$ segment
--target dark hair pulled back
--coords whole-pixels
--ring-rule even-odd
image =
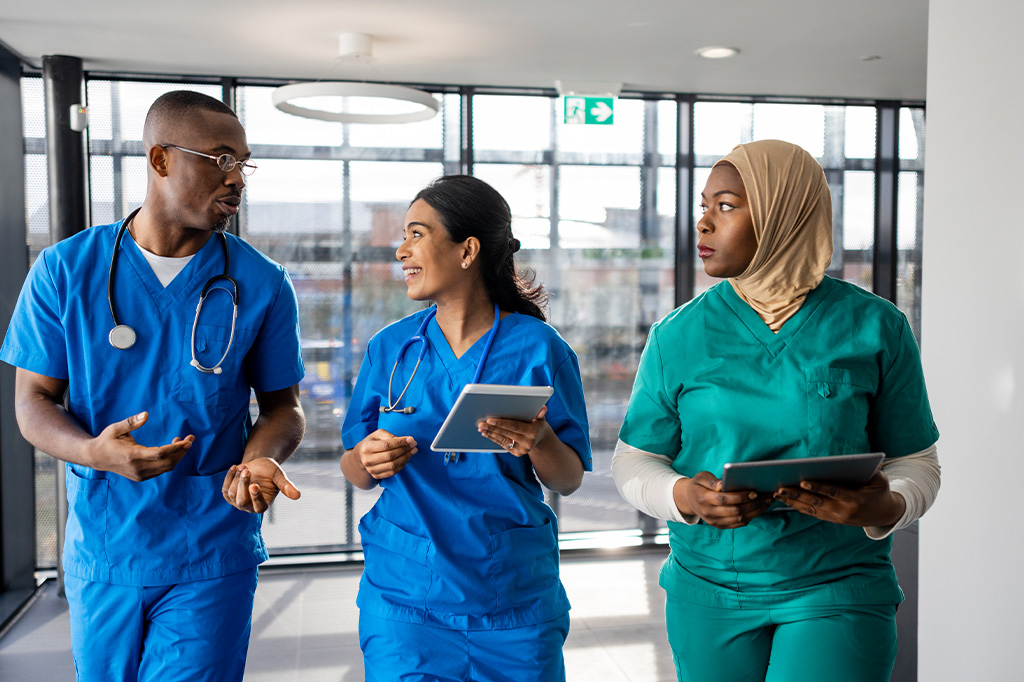
[[[493,187],[476,177],[465,175],[449,175],[438,178],[418,193],[411,203],[422,199],[436,211],[449,237],[453,242],[460,243],[473,236],[481,243],[480,268],[487,294],[501,309],[533,316],[542,320],[546,319],[542,309],[548,299],[542,285],[535,285],[532,273],[527,277],[520,276],[515,267],[514,253],[519,250],[520,242],[513,237],[511,229],[511,211],[507,202]]]

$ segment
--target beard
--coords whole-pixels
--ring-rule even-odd
[[[216,233],[221,233],[225,232],[230,224],[230,217],[224,217],[212,226],[212,230]]]

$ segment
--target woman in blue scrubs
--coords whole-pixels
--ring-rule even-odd
[[[434,305],[390,325],[370,339],[343,427],[342,472],[358,488],[382,487],[381,496],[358,525],[366,561],[357,601],[360,611],[360,639],[367,680],[556,681],[565,679],[562,649],[568,630],[568,601],[558,576],[557,519],[545,502],[542,486],[566,496],[577,489],[591,466],[589,432],[577,356],[543,317],[544,291],[517,275],[514,257],[520,243],[512,236],[510,207],[496,190],[472,176],[445,176],[418,193],[405,216],[404,239],[396,251],[411,300],[432,301]],[[533,421],[489,420],[478,429],[496,445],[494,453],[437,453],[428,449],[463,387],[469,383],[552,386],[554,393]]]
[[[666,624],[680,682],[784,681],[812,677],[838,682],[881,682],[889,680],[896,653],[895,609],[903,598],[890,559],[891,533],[914,522],[932,504],[938,488],[937,433],[928,402],[918,348],[906,319],[894,305],[853,285],[824,275],[832,256],[832,205],[824,173],[812,156],[795,145],[771,139],[739,146],[714,166],[701,197],[698,252],[708,275],[726,279],[651,327],[613,461],[613,475],[624,498],[647,513],[669,521],[671,552],[659,579],[667,593]],[[765,494],[721,491],[719,476],[726,462],[790,459],[881,451],[887,454],[883,470],[859,489],[811,482]]]

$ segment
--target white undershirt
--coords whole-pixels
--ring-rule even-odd
[[[684,516],[674,502],[673,489],[676,481],[687,478],[672,470],[670,457],[637,449],[619,440],[615,449],[612,462],[612,474],[619,491],[624,499],[642,512],[654,517],[694,525],[700,520],[696,515]],[[897,523],[890,527],[865,527],[865,532],[869,538],[879,540],[902,528],[908,526],[923,515],[934,502],[940,486],[940,470],[936,446],[932,445],[923,451],[902,457],[886,459],[882,466],[889,480],[890,489],[902,496],[906,502],[906,510]]]
[[[194,256],[195,254],[182,257],[163,257],[155,254],[138,245],[136,241],[136,244],[150,265],[164,288],[180,273]]]

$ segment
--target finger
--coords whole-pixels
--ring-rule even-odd
[[[252,502],[252,510],[256,513],[264,513],[269,507],[269,503],[263,494],[259,484],[253,483],[248,486],[247,491]]]
[[[800,483],[800,488],[815,494],[839,500],[845,491],[840,487],[830,484],[822,484],[810,481],[804,481]]]
[[[236,465],[232,465],[227,472],[222,487],[222,495],[229,503],[233,501],[232,493],[236,483],[238,467]]]
[[[145,424],[148,419],[148,412],[143,411],[135,415],[133,415],[120,422],[118,422],[112,425],[114,435],[119,436],[125,435]]]
[[[250,492],[251,478],[251,474],[248,469],[244,467],[240,467],[234,495],[235,501],[235,505],[241,509],[248,511],[253,509],[253,500]]]
[[[545,404],[538,413],[534,420],[535,422],[544,420],[548,411],[547,405]]]
[[[274,484],[280,492],[290,499],[295,500],[300,499],[301,492],[287,476],[283,469],[278,468],[275,473],[273,478]]]

